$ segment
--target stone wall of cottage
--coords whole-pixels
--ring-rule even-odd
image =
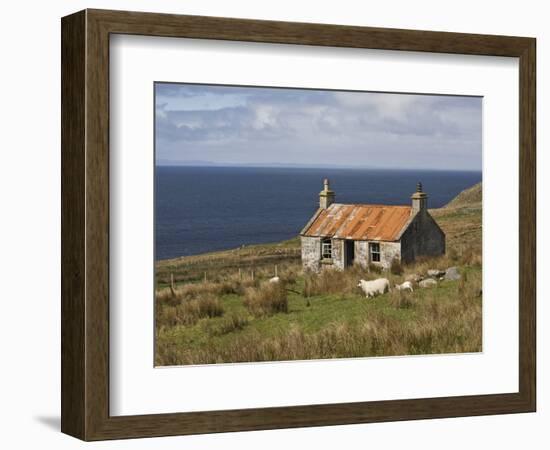
[[[361,267],[366,268],[371,263],[370,259],[369,244],[371,242],[380,244],[380,262],[371,262],[374,264],[379,265],[385,268],[390,268],[393,258],[401,259],[401,246],[400,242],[391,242],[369,241],[355,241],[355,263],[360,265]]]
[[[302,263],[304,270],[317,272],[321,270],[330,268],[344,271],[345,265],[344,250],[346,242],[342,239],[332,239],[332,257],[330,261],[321,261],[321,238],[315,237],[307,237],[301,236],[302,259]],[[389,268],[394,258],[401,259],[401,242],[355,241],[354,246],[354,264],[357,264],[364,268],[368,267],[370,261],[369,242],[375,242],[380,244],[380,262],[373,263],[381,266],[385,268]]]
[[[374,264],[380,265],[385,268],[390,268],[393,258],[401,259],[401,246],[400,242],[391,242],[369,241],[355,241],[355,264],[357,264],[364,268],[368,266],[370,262],[369,243],[372,242],[380,244],[380,250],[381,254],[380,261]]]
[[[320,268],[321,252],[321,239],[317,237],[311,237],[301,236],[301,245],[302,265],[304,270],[318,272]]]
[[[366,268],[369,262],[368,243],[367,241],[355,241],[354,247],[355,259],[355,264],[357,264],[364,268]]]
[[[390,268],[393,260],[396,259],[401,262],[401,242],[380,242],[380,248],[381,256],[379,264],[388,270]]]
[[[340,239],[332,239],[332,265],[334,269],[342,270],[345,268],[344,253],[344,240]]]

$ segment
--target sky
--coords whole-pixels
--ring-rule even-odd
[[[344,167],[402,169],[467,170],[482,171],[482,97],[472,97],[276,88],[223,86],[167,83],[155,83],[156,165],[194,165]]]

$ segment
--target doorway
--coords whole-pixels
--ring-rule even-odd
[[[354,241],[352,240],[345,240],[345,256],[344,260],[345,262],[345,266],[348,267],[352,266],[354,262],[354,256],[355,251],[354,246]]]

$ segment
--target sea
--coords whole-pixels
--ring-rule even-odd
[[[239,247],[243,245],[274,242],[290,239],[296,236],[317,209],[319,194],[323,187],[323,178],[329,178],[331,189],[336,193],[336,202],[399,205],[409,205],[411,194],[415,191],[417,182],[421,182],[428,197],[428,208],[437,208],[445,205],[463,190],[481,181],[482,172],[447,171],[300,168],[156,166],[155,171],[155,259],[160,260]]]

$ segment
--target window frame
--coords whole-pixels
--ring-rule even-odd
[[[324,260],[332,260],[332,252],[333,244],[332,239],[328,238],[322,238],[321,241],[321,259]],[[327,245],[329,249],[328,254],[331,256],[325,256],[325,248]]]
[[[381,262],[381,250],[380,243],[378,242],[369,242],[369,252],[370,262],[378,263]],[[377,254],[378,260],[374,259],[375,254],[376,256]],[[375,248],[376,246],[377,250],[376,252]]]

